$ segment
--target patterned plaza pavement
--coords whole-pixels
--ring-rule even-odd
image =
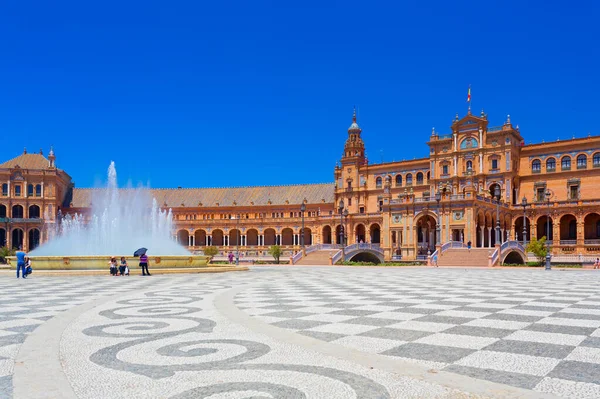
[[[281,267],[255,267],[248,272],[140,277],[35,277],[24,280],[0,274],[0,398],[378,398],[600,398],[600,274],[594,271],[564,271],[439,268]]]

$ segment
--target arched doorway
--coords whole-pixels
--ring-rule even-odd
[[[324,226],[322,232],[322,240],[323,244],[332,244],[331,227],[329,226]]]
[[[282,236],[281,241],[282,239],[282,245],[286,246],[290,246],[294,245],[294,234],[292,229],[290,228],[284,228],[282,231]]]
[[[370,226],[370,229],[371,243],[378,244],[380,244],[380,228],[379,224],[375,223]]]
[[[207,244],[206,239],[207,235],[205,230],[199,229],[201,230],[197,230],[194,232],[194,236],[195,246],[206,246]]]
[[[536,223],[537,233],[537,238],[538,240],[545,237],[551,241],[553,240],[553,220],[545,215],[540,217],[539,217]],[[548,231],[547,224],[549,218],[549,233]]]
[[[275,245],[276,237],[275,229],[269,228],[264,231],[264,245],[266,246],[270,246]]]
[[[523,242],[523,226],[524,222],[523,216],[521,216],[515,219],[515,237],[516,237],[518,241]],[[525,218],[526,226],[526,233],[525,238],[526,242],[530,242],[530,240],[531,222],[529,218]]]
[[[30,205],[28,211],[28,217],[30,218],[34,218],[39,219],[40,217],[40,207],[37,205]]]
[[[428,214],[425,214],[418,219],[416,224],[417,228],[417,249],[419,255],[423,255],[427,253],[427,251],[435,252],[436,236],[436,222],[434,217]]]
[[[18,205],[14,205],[12,208],[12,218],[24,218],[23,207],[24,206]]]
[[[584,219],[584,236],[585,244],[591,244],[595,245],[600,244],[600,215],[596,213],[589,213]]]
[[[218,229],[217,229],[212,232],[212,245],[215,246],[223,246],[224,244],[224,234],[222,230]]]
[[[189,244],[189,232],[186,230],[179,230],[177,233],[177,241],[180,245],[184,246],[188,246]]]
[[[39,230],[34,228],[34,229],[29,230],[28,237],[28,250],[31,251],[38,247],[40,243],[40,232]]]
[[[304,245],[307,246],[312,245],[312,231],[310,228],[306,228],[305,226],[303,235],[304,237]],[[302,242],[301,243],[302,245]]]
[[[246,245],[253,246],[257,246],[258,244],[258,231],[255,229],[249,229],[246,234],[246,241],[247,241]]]
[[[242,245],[241,237],[240,235],[240,231],[237,229],[231,229],[229,232],[229,246],[237,246]]]
[[[6,230],[2,228],[0,228],[0,247],[5,247],[7,243],[6,242],[7,235],[6,234]]]
[[[496,192],[495,194],[496,187],[500,189],[500,188],[499,184],[495,183],[494,183],[489,186],[489,191],[490,197],[496,199]]]
[[[359,243],[363,242],[362,243],[366,242],[366,229],[364,225],[362,224],[358,224],[355,229],[355,234],[356,242]]]
[[[16,228],[12,230],[11,242],[12,246],[13,249],[17,249],[22,248],[23,244],[24,237],[24,233],[22,229],[18,228]]]
[[[577,236],[577,221],[575,216],[571,214],[565,214],[560,219],[560,237],[561,245],[571,245],[576,244]]]

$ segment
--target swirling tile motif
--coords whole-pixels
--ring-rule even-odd
[[[334,380],[346,386],[354,394],[350,397],[367,398],[391,398],[390,394],[385,386],[365,376],[336,368],[311,365],[261,361],[271,353],[271,346],[254,340],[213,338],[217,322],[203,315],[208,313],[198,304],[210,302],[204,297],[226,287],[214,286],[209,289],[199,289],[192,287],[175,287],[171,290],[151,291],[139,297],[115,301],[110,309],[99,311],[97,315],[109,322],[90,326],[81,331],[87,337],[119,341],[93,352],[88,359],[96,365],[118,371],[130,372],[156,380],[173,377],[179,372],[225,372],[262,374],[277,373],[288,376],[282,384],[269,381],[234,381],[204,385],[173,395],[172,398],[207,398],[215,394],[234,393],[248,397],[299,398],[307,398],[306,394],[301,387],[294,386],[294,378],[288,378],[295,373],[317,377],[320,384],[328,384],[328,380]],[[139,361],[127,360],[127,351],[145,352]],[[185,338],[198,335],[207,338],[190,340]],[[162,341],[174,343],[162,345]],[[148,355],[148,347],[152,350],[152,354]]]

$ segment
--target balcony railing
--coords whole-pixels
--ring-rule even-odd
[[[575,245],[577,244],[577,240],[576,239],[572,239],[564,240],[560,239],[562,240],[559,240],[559,244],[562,245]]]
[[[578,170],[587,169],[587,165],[579,165],[578,163],[577,168]]]
[[[554,168],[548,168],[545,170],[549,173],[557,171],[556,170],[555,166]]]
[[[43,219],[39,218],[8,218],[4,217],[6,218],[0,218],[0,223],[43,223],[44,221]]]
[[[501,131],[503,127],[504,126],[495,126],[493,127],[488,127],[487,132],[494,132]]]
[[[585,239],[584,242],[585,245],[600,245],[600,239]]]

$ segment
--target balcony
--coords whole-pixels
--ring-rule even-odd
[[[348,193],[351,193],[353,190],[353,188],[351,187],[346,187],[345,191]]]
[[[532,173],[534,174],[538,174],[541,173],[541,169],[532,169]]]
[[[584,245],[600,245],[600,239],[585,239],[584,241]]]
[[[496,168],[497,169],[491,169],[490,172],[491,174],[495,174],[500,173],[500,169]]]
[[[587,165],[585,164],[581,164],[583,165],[578,164],[577,167],[578,170],[582,170],[587,169]]]
[[[547,167],[546,172],[551,173],[556,171],[556,168],[554,167],[550,167],[552,168],[548,168]]]
[[[576,239],[572,239],[564,240],[560,239],[562,240],[559,240],[559,244],[562,245],[575,245],[577,244],[577,240]]]

